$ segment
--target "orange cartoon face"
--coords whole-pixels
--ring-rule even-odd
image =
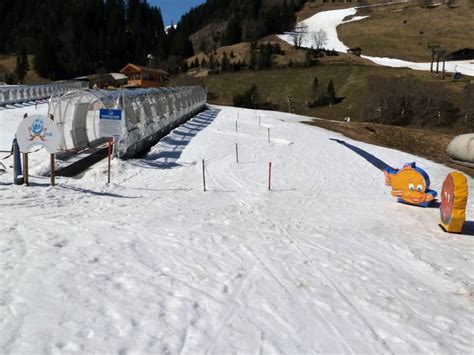
[[[446,224],[450,223],[452,211],[454,203],[454,190],[455,190],[453,178],[450,173],[445,180],[442,187],[441,198],[441,202],[440,211],[442,223]]]
[[[400,170],[384,171],[386,181],[386,185],[392,187],[392,196],[398,197],[403,202],[415,205],[426,205],[433,201],[436,196],[436,191],[428,190],[429,184],[429,179],[423,175],[424,171],[423,171],[414,165],[407,165]]]

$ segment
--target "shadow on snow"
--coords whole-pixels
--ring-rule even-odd
[[[330,140],[334,141],[346,147],[362,157],[370,163],[375,167],[380,170],[383,170],[390,167],[388,164],[362,149],[352,145],[342,140],[331,138],[330,139]]]
[[[220,110],[214,109],[209,109],[202,112],[174,130],[167,136],[160,140],[160,142],[154,147],[150,153],[146,155],[143,159],[137,160],[132,163],[137,166],[144,167],[164,169],[171,169],[182,165],[177,163],[177,162],[185,148],[198,133],[210,125],[219,114]]]

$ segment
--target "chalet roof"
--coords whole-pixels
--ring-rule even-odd
[[[152,68],[141,66],[134,64],[130,63],[128,64],[120,70],[120,73],[122,73],[126,71],[126,70],[130,68],[135,70],[136,71],[152,73],[164,75],[169,76],[169,72],[168,74],[166,71],[159,69]]]
[[[82,80],[86,79],[92,82],[111,82],[115,81],[116,82],[125,81],[129,78],[125,75],[120,73],[104,73],[100,74],[92,74],[78,78],[75,79]]]
[[[118,81],[119,80],[124,80],[128,79],[127,76],[121,73],[110,73],[110,74],[114,79]]]

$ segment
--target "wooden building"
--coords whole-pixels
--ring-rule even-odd
[[[98,88],[102,89],[111,88],[117,88],[125,86],[127,83],[127,78],[124,74],[116,73],[106,73],[102,74],[94,74],[77,78],[75,80],[85,81],[89,81],[89,88]]]
[[[362,49],[359,47],[352,47],[354,48],[350,48],[345,51],[349,54],[353,54],[360,57],[362,53]]]
[[[120,70],[120,73],[125,74],[128,78],[128,87],[142,87],[140,88],[158,87],[163,86],[164,81],[168,80],[169,74],[163,70],[150,68],[137,65],[130,63]]]

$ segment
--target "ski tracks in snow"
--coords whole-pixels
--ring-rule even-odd
[[[373,328],[370,324],[340,290],[334,283],[308,256],[297,243],[294,236],[285,225],[284,221],[276,221],[269,217],[271,213],[262,213],[263,208],[250,206],[240,195],[242,192],[238,193],[234,192],[232,194],[237,203],[245,208],[248,215],[257,214],[259,223],[253,228],[270,247],[275,237],[286,238],[286,242],[290,248],[295,248],[303,259],[310,260],[311,264],[317,268],[322,276],[331,286],[344,302],[348,304],[372,333],[375,339],[381,343],[385,352],[392,353],[388,346],[375,332]],[[303,296],[305,300],[302,305],[305,309],[304,312],[309,315],[317,313],[316,317],[320,319],[327,328],[331,330],[338,342],[343,345],[343,352],[357,353],[345,340],[344,337],[338,329],[336,324],[328,320],[320,306],[315,303],[313,298],[309,294],[305,286],[301,287],[300,283],[295,275],[288,266],[282,268],[275,265],[274,262],[269,261],[268,255],[265,256],[266,262],[263,261],[254,248],[249,245],[244,245],[250,255],[260,264],[263,269],[286,294],[291,295],[296,292]],[[301,208],[302,212],[295,224],[299,225],[313,205],[321,191],[320,183],[317,176],[313,176],[314,180],[308,192],[303,193],[302,199],[298,204]],[[232,164],[227,167],[226,180],[218,182],[214,177],[211,181],[221,190],[227,190],[224,186],[230,182],[235,185],[240,192],[248,182],[244,182],[235,174],[236,166]],[[292,280],[291,288],[291,292],[285,284],[288,280]],[[224,326],[228,324],[229,318],[225,316]],[[243,226],[247,222],[239,215]],[[267,236],[269,230],[272,237],[270,240]],[[265,334],[265,329],[260,329],[261,334]],[[270,230],[279,225],[276,230]],[[218,336],[222,331],[222,327],[219,331]],[[310,303],[314,306],[309,308]],[[236,313],[234,308],[232,314]],[[316,163],[318,166],[319,159]]]
[[[427,232],[435,212],[396,205],[383,185],[383,177],[362,159],[331,141],[332,133],[283,121],[294,117],[281,113],[262,113],[263,128],[259,128],[255,111],[240,110],[239,132],[234,133],[237,109],[225,108],[208,129],[201,131],[181,152],[177,161],[159,161],[172,146],[160,143],[145,160],[113,161],[113,180],[118,183],[105,186],[105,164],[98,164],[80,180],[64,179],[55,189],[38,185],[31,188],[1,187],[0,216],[7,236],[0,241],[2,275],[0,279],[6,290],[0,297],[3,327],[7,324],[0,351],[60,353],[69,352],[180,353],[352,353],[469,352],[473,323],[466,311],[472,308],[469,292],[473,285],[468,266],[472,249],[463,237],[446,237]],[[403,160],[407,155],[370,145],[375,153]],[[208,192],[202,192],[200,159],[206,159]],[[266,191],[268,161],[274,162],[273,192]],[[235,143],[239,143],[241,163],[236,165],[234,154]],[[426,162],[440,176],[448,169]],[[272,127],[272,143],[267,143],[266,128]],[[27,220],[18,219],[16,213],[23,213]],[[171,134],[171,142],[181,138]],[[6,207],[18,209],[12,214]]]

